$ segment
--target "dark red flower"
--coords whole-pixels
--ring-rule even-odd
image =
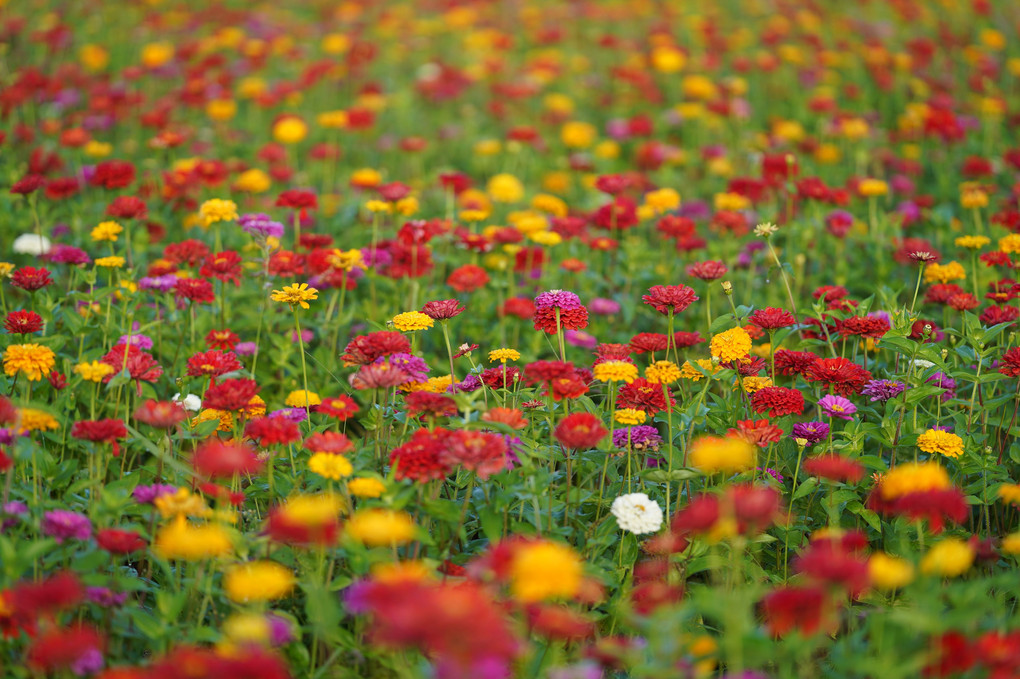
[[[15,287],[31,292],[36,291],[53,283],[48,270],[44,268],[37,268],[29,266],[25,266],[14,271],[10,278],[11,284]]]
[[[855,483],[861,480],[865,473],[865,468],[859,463],[835,453],[829,453],[817,456],[804,461],[804,471],[810,475],[845,483]]]
[[[26,664],[36,672],[54,673],[60,671],[70,673],[82,663],[92,667],[97,660],[91,656],[98,655],[101,662],[101,655],[105,647],[105,641],[102,635],[94,629],[84,626],[77,626],[69,628],[50,628],[32,640],[26,655]]]
[[[141,535],[134,531],[108,528],[100,530],[96,533],[96,540],[99,546],[106,551],[112,554],[124,555],[144,549],[147,543]]]
[[[131,162],[116,160],[109,160],[98,163],[95,167],[93,173],[89,179],[89,185],[97,186],[112,190],[126,187],[134,182],[136,174],[135,166]]]
[[[260,389],[254,380],[243,378],[235,378],[233,379],[226,379],[209,387],[204,396],[204,407],[225,411],[239,411],[249,407],[251,401],[258,393]]]
[[[33,311],[19,310],[8,314],[4,322],[4,328],[10,334],[18,334],[25,335],[40,331],[43,327],[43,320],[41,316]]]
[[[816,586],[799,587],[795,586],[787,586],[772,590],[761,602],[762,612],[769,631],[774,637],[781,637],[795,630],[806,636],[812,635],[823,629],[827,629],[833,621],[832,606],[824,589]]]
[[[366,365],[374,362],[377,358],[395,353],[410,353],[410,341],[402,333],[390,331],[381,331],[357,336],[348,343],[342,358],[348,365]]]
[[[192,455],[191,463],[196,472],[210,479],[232,479],[236,476],[255,474],[261,469],[262,465],[251,448],[213,438],[199,445]]]
[[[324,398],[321,403],[312,408],[313,412],[321,413],[336,418],[340,421],[345,421],[355,415],[359,410],[359,406],[351,397],[344,395]]]
[[[240,337],[235,333],[228,329],[222,330],[210,330],[205,337],[206,344],[212,349],[224,351],[232,351],[236,345],[240,342]]]
[[[452,398],[438,394],[421,391],[408,393],[405,397],[405,407],[409,415],[416,416],[439,417],[447,417],[456,415],[458,411],[456,403]]]
[[[463,312],[465,308],[458,300],[452,299],[447,300],[431,301],[423,305],[422,312],[434,320],[447,320],[456,316]]]
[[[796,572],[803,574],[814,583],[828,587],[839,587],[852,597],[857,597],[868,588],[870,581],[867,560],[833,542],[819,542],[812,545],[796,559],[794,566]]]
[[[689,265],[686,270],[690,276],[706,281],[716,280],[723,277],[729,270],[727,266],[722,262],[709,260],[709,261],[700,262]]]
[[[582,412],[569,415],[563,418],[554,430],[554,436],[562,446],[569,449],[582,450],[593,448],[609,433],[599,418],[589,413]]]
[[[237,252],[228,250],[223,252],[208,255],[199,271],[200,275],[217,279],[224,283],[233,282],[235,286],[239,286],[242,273],[242,261],[240,256]]]
[[[750,315],[749,320],[754,324],[763,329],[772,331],[791,326],[796,323],[796,317],[792,314],[780,308],[770,307],[757,310]]]
[[[185,410],[180,404],[170,401],[159,401],[148,399],[134,412],[134,418],[150,426],[163,429],[168,429],[183,421],[188,416]]]
[[[514,316],[523,320],[529,320],[535,315],[535,305],[532,299],[519,297],[510,297],[503,305],[500,310],[500,316]]]
[[[215,300],[215,294],[213,286],[209,281],[199,278],[180,278],[175,282],[174,291],[177,297],[186,299],[193,303],[213,303]]]
[[[316,195],[309,191],[291,189],[282,192],[278,197],[275,203],[275,207],[282,207],[294,209],[317,209],[318,205]]]
[[[502,435],[490,432],[463,429],[455,431],[445,439],[444,444],[439,456],[440,462],[452,470],[458,466],[476,473],[480,479],[487,480],[490,476],[506,469],[508,448],[506,441]]]
[[[656,309],[660,314],[679,313],[685,310],[690,304],[699,299],[692,288],[684,285],[654,285],[649,290],[649,294],[642,296],[642,301]]]
[[[16,585],[10,590],[8,601],[15,611],[34,619],[41,617],[51,617],[60,612],[73,608],[84,600],[84,588],[77,575],[69,571],[61,571],[38,582],[23,582]]]
[[[774,418],[792,414],[801,415],[805,406],[803,394],[798,389],[771,386],[760,389],[751,396],[751,404],[754,412],[760,414],[765,413]]]
[[[330,454],[339,455],[345,454],[354,449],[354,445],[347,436],[342,433],[331,431],[313,433],[304,442],[304,447],[313,453],[317,453],[321,452]]]
[[[163,373],[163,369],[152,356],[136,346],[132,345],[116,345],[108,353],[99,359],[99,361],[111,366],[115,372],[103,378],[105,384],[126,368],[129,373],[131,379],[137,381],[155,382]]]
[[[729,433],[735,433],[740,435],[752,443],[763,448],[769,445],[780,441],[784,432],[780,427],[772,424],[766,419],[759,420],[742,420],[737,422],[737,429],[730,429]]]
[[[397,480],[409,479],[418,483],[424,483],[445,478],[450,471],[448,465],[442,460],[441,456],[451,432],[440,427],[434,430],[420,429],[414,433],[409,441],[396,448],[390,453],[389,460],[394,469],[394,475]]]
[[[819,358],[808,368],[804,375],[808,382],[821,382],[830,390],[841,396],[847,397],[860,392],[866,382],[871,379],[871,373],[848,359],[838,357],[834,358]]]
[[[106,208],[106,215],[114,218],[129,219],[147,219],[147,208],[145,202],[139,198],[134,196],[119,196],[112,201]]]
[[[643,378],[637,378],[632,382],[620,388],[618,396],[618,407],[623,408],[631,408],[644,411],[650,417],[673,406],[676,402],[667,387],[664,394],[663,385],[650,382]],[[666,398],[667,393],[669,397],[669,403],[667,407]]]
[[[36,174],[29,174],[15,181],[10,190],[10,194],[24,195],[28,195],[35,192],[44,185],[46,181],[44,177]]]
[[[211,350],[204,352],[199,352],[190,357],[187,362],[187,376],[192,377],[204,376],[217,377],[230,372],[241,370],[243,366],[234,353],[216,350]]]
[[[476,265],[470,264],[465,264],[452,271],[445,283],[458,292],[465,293],[472,292],[485,286],[490,280],[488,273],[482,268]]]
[[[257,441],[263,447],[268,447],[272,445],[286,445],[301,439],[300,430],[298,424],[283,416],[273,416],[260,418],[250,421],[245,428],[245,435],[249,438]]]
[[[801,352],[781,349],[775,352],[775,366],[777,373],[784,376],[799,375],[805,374],[810,367],[820,358],[812,352]]]

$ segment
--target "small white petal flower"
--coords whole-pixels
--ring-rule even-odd
[[[19,235],[14,241],[12,247],[14,253],[18,254],[41,255],[49,253],[51,249],[51,243],[48,238],[32,233]]]
[[[621,529],[639,535],[658,531],[662,525],[663,519],[662,509],[644,493],[634,493],[618,497],[612,502],[611,511]]]
[[[198,412],[201,408],[202,403],[199,396],[192,394],[187,395],[182,399],[180,393],[176,393],[172,399],[173,402],[177,403],[181,403],[186,410],[194,412]]]

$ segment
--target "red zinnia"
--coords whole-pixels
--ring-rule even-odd
[[[25,266],[14,271],[10,278],[11,284],[15,287],[31,292],[36,291],[53,283],[48,270],[44,268],[37,268],[29,266]]]
[[[395,353],[410,353],[410,341],[402,333],[390,331],[379,331],[356,337],[348,343],[342,358],[349,365],[366,365],[374,362],[377,358]]]
[[[251,448],[233,443],[221,441],[217,439],[212,439],[199,445],[192,456],[191,463],[196,472],[210,479],[220,478],[231,479],[236,476],[256,473],[260,470],[262,465]]]
[[[242,378],[224,380],[209,387],[205,394],[204,407],[227,411],[238,411],[247,408],[252,400],[259,392],[259,388],[254,380]]]
[[[257,441],[263,448],[274,444],[285,445],[300,440],[301,436],[298,424],[283,416],[272,416],[259,418],[248,423],[245,428],[245,435],[249,438]]]
[[[865,473],[865,468],[859,463],[835,453],[829,453],[808,459],[804,463],[804,470],[810,475],[845,483],[855,483],[861,480]]]
[[[123,555],[138,551],[145,548],[147,543],[141,535],[134,531],[115,529],[100,529],[96,534],[96,540],[99,546],[106,551],[115,554]]]
[[[649,417],[653,417],[657,413],[675,405],[675,400],[670,394],[668,407],[666,401],[666,396],[669,392],[667,387],[664,393],[663,385],[650,382],[643,378],[638,378],[623,387],[619,390],[618,406],[622,408],[631,408],[645,411]]]
[[[349,452],[354,449],[354,445],[345,434],[331,431],[313,433],[304,442],[304,447],[308,450],[314,453],[323,453],[341,455]]]
[[[148,399],[134,412],[134,418],[144,423],[157,428],[166,429],[173,427],[187,418],[187,413],[180,404],[170,401],[159,401]]]
[[[767,412],[773,418],[792,414],[801,415],[805,406],[803,394],[799,390],[788,388],[771,386],[760,389],[752,395],[751,402],[754,412],[759,414]]]
[[[583,450],[595,447],[609,432],[597,417],[589,413],[582,412],[566,416],[557,426],[554,431],[554,435],[558,442],[565,448]]]
[[[452,299],[447,300],[431,301],[423,305],[422,312],[434,320],[447,320],[456,316],[463,312],[465,308],[458,300]]]
[[[505,439],[498,433],[468,430],[457,430],[447,438],[439,456],[441,462],[451,469],[459,466],[476,473],[480,479],[487,480],[490,476],[506,469],[508,448]]]
[[[860,366],[845,358],[835,357],[837,358],[819,358],[806,370],[805,377],[809,382],[821,382],[837,394],[846,397],[859,393],[863,388],[864,384],[871,379],[871,373]]]
[[[131,219],[145,219],[147,216],[147,208],[145,202],[139,198],[134,196],[119,196],[112,201],[106,208],[106,215],[114,218]]]
[[[187,376],[193,377],[204,376],[217,377],[224,374],[242,369],[242,365],[234,353],[214,350],[199,352],[190,357],[187,362]]]
[[[336,418],[340,421],[345,421],[355,415],[359,410],[359,406],[353,398],[345,395],[324,398],[321,403],[312,408],[313,412],[321,413]]]
[[[186,299],[194,303],[213,303],[215,300],[215,294],[213,286],[209,281],[199,278],[179,278],[174,285],[174,291],[177,297]]]
[[[692,288],[684,285],[654,285],[649,290],[649,294],[642,296],[642,302],[652,306],[661,314],[676,313],[684,311],[690,304],[699,299]]]
[[[4,322],[4,328],[8,333],[25,335],[40,331],[43,326],[43,320],[41,316],[33,311],[19,310],[8,314]]]
[[[807,587],[788,586],[779,588],[766,595],[761,604],[767,627],[773,636],[780,637],[796,629],[806,636],[812,635],[830,624],[831,605],[824,589],[815,586]]]
[[[750,315],[749,319],[752,323],[765,330],[773,331],[796,324],[796,318],[792,313],[780,308],[768,307],[766,308],[757,310]]]
[[[688,266],[686,270],[688,274],[696,278],[706,281],[716,280],[723,277],[729,271],[727,266],[722,261],[708,261],[695,263]]]
[[[445,478],[450,470],[446,463],[440,458],[451,432],[440,427],[434,430],[419,429],[412,436],[410,440],[392,451],[389,456],[396,480],[409,479],[418,483],[424,483]]]

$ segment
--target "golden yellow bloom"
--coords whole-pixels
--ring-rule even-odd
[[[558,217],[566,217],[569,211],[567,204],[561,198],[548,194],[538,194],[531,199],[531,207],[536,210]]]
[[[935,544],[922,559],[920,565],[922,573],[929,575],[936,575],[944,577],[956,577],[969,570],[975,559],[975,551],[967,542],[957,538],[948,538]]]
[[[382,183],[382,176],[380,172],[371,168],[362,168],[353,172],[350,179],[350,184],[360,187],[372,187],[377,186]]]
[[[92,44],[85,44],[79,50],[79,60],[86,69],[94,73],[99,72],[105,69],[109,62],[109,53],[103,46]]]
[[[614,420],[620,424],[631,426],[643,424],[646,420],[646,413],[641,410],[630,408],[622,408],[615,411],[614,416]]]
[[[385,485],[379,480],[372,478],[355,478],[348,481],[347,486],[348,491],[353,497],[370,498],[379,498],[385,490]]]
[[[892,590],[904,587],[912,581],[914,576],[914,568],[912,564],[904,559],[891,556],[882,552],[877,552],[870,557],[868,564],[870,577],[873,585],[880,589]]]
[[[486,188],[488,194],[495,202],[502,203],[515,203],[520,201],[524,195],[524,187],[520,180],[511,174],[504,173],[493,176],[488,182]]]
[[[705,101],[710,100],[716,97],[718,89],[712,80],[704,75],[696,74],[685,76],[681,82],[681,88],[685,98]]]
[[[754,446],[741,436],[718,437],[714,436],[704,436],[694,441],[690,451],[689,458],[691,466],[708,474],[719,472],[735,473],[749,469],[754,466],[756,450]]]
[[[357,249],[346,250],[334,249],[330,254],[328,259],[330,264],[333,268],[348,271],[358,268],[365,269],[366,267],[361,251]]]
[[[414,196],[408,196],[397,201],[395,205],[395,209],[397,213],[403,216],[411,216],[418,212],[419,208],[419,204],[418,199]]]
[[[249,401],[247,406],[242,410],[246,418],[251,419],[258,417],[264,416],[266,412],[266,405],[264,400],[260,396],[256,394]]]
[[[335,110],[322,113],[317,116],[317,123],[322,127],[326,129],[342,129],[347,127],[349,119],[347,112],[343,110]]]
[[[418,560],[411,561],[374,563],[371,568],[371,574],[373,581],[387,583],[428,580],[434,578],[434,572],[424,561]]]
[[[9,376],[22,375],[29,381],[38,381],[49,375],[55,364],[55,354],[50,348],[33,343],[15,344],[8,347],[3,354],[3,366],[5,374]]]
[[[107,364],[96,361],[84,362],[75,366],[72,371],[81,376],[83,380],[98,383],[102,381],[104,377],[115,372],[114,368]]]
[[[144,66],[148,68],[157,68],[163,65],[172,59],[175,53],[175,49],[172,43],[164,41],[164,42],[149,43],[142,48],[141,55],[141,60]]]
[[[295,577],[291,570],[275,562],[269,561],[257,561],[232,566],[226,571],[223,581],[224,591],[231,600],[239,603],[262,602],[279,599],[289,594],[295,584]]]
[[[886,195],[888,192],[888,184],[884,181],[870,178],[861,180],[858,185],[858,194],[864,197],[874,197]]]
[[[123,227],[115,221],[105,221],[100,223],[90,231],[90,238],[95,242],[105,241],[116,242],[119,234],[123,232]]]
[[[998,488],[997,496],[1004,502],[1020,506],[1020,484],[1004,484]]]
[[[452,384],[452,378],[449,374],[444,376],[435,376],[428,379],[421,390],[430,393],[441,394],[446,393],[449,388]]]
[[[560,134],[562,143],[568,148],[581,149],[589,147],[595,140],[597,136],[597,130],[592,124],[580,121],[571,121],[566,123],[562,126]]]
[[[962,438],[953,433],[934,429],[929,429],[918,437],[917,444],[922,451],[933,454],[937,453],[947,457],[956,458],[960,456],[964,451]]]
[[[987,193],[981,189],[973,188],[969,188],[961,191],[960,202],[962,208],[969,209],[977,209],[987,207],[989,203],[989,198]]]
[[[752,394],[765,387],[773,386],[772,380],[766,376],[749,376],[743,378],[742,385],[745,393]],[[739,379],[736,386],[740,386],[741,382]]]
[[[678,72],[683,69],[686,63],[686,57],[683,52],[676,48],[671,46],[661,46],[656,48],[652,51],[650,59],[652,67],[658,72],[670,74]]]
[[[705,373],[712,375],[720,369],[718,365],[710,359],[697,359],[694,363],[698,366],[697,368],[687,360],[681,368],[681,377],[697,382],[703,378]]]
[[[218,421],[218,425],[215,431],[232,431],[234,422],[232,414],[229,411],[207,408],[200,411],[198,415],[190,420],[190,425],[193,429],[204,422],[213,421]]]
[[[645,372],[646,379],[650,382],[658,384],[672,384],[681,378],[682,372],[680,368],[672,361],[657,361],[648,367]]]
[[[998,249],[1002,252],[1009,254],[1020,252],[1020,234],[1016,234],[1014,233],[1000,238],[998,242]]]
[[[593,374],[596,379],[603,382],[618,382],[622,381],[628,384],[632,383],[638,376],[638,370],[636,366],[625,361],[613,360],[603,362],[594,366],[593,370]]]
[[[15,268],[15,264],[8,262],[0,262],[0,277],[9,277],[11,273]]]
[[[520,353],[515,350],[507,348],[500,348],[489,352],[488,359],[491,362],[499,361],[504,364],[508,361],[517,361],[520,357]]]
[[[568,545],[541,540],[520,546],[515,550],[510,567],[511,589],[513,596],[522,602],[529,603],[553,599],[570,598],[576,595],[581,586],[583,573],[581,559]]]
[[[205,226],[209,226],[215,222],[226,221],[234,221],[238,219],[237,205],[232,201],[221,199],[211,199],[202,203],[199,210],[199,216]]]
[[[284,144],[295,144],[304,140],[308,133],[308,126],[302,119],[295,116],[285,116],[277,121],[273,126],[272,131],[273,138],[278,142]]]
[[[242,645],[254,644],[259,645],[269,644],[271,637],[271,631],[268,618],[263,614],[247,613],[249,614],[235,614],[230,616],[223,622],[222,631],[231,644]]]
[[[322,400],[318,394],[314,392],[302,390],[294,390],[289,393],[285,400],[285,405],[289,407],[299,407],[303,408],[307,406],[310,407],[321,404]]]
[[[85,154],[86,155],[92,158],[100,158],[108,156],[112,153],[113,148],[112,144],[95,140],[90,140],[83,149]]]
[[[952,261],[944,265],[934,262],[928,264],[925,269],[924,276],[926,282],[932,282],[947,283],[954,280],[962,280],[966,278],[966,272],[963,266],[956,261]]]
[[[171,518],[178,516],[205,517],[209,515],[210,510],[201,496],[193,493],[183,487],[178,489],[175,493],[162,495],[156,498],[154,505],[163,518]]]
[[[644,196],[645,203],[654,210],[656,214],[661,214],[670,210],[674,210],[679,207],[681,202],[679,193],[673,189],[669,188],[663,188],[648,193]]]
[[[388,214],[392,212],[392,205],[386,201],[375,199],[366,201],[364,208],[372,213],[381,213]]]
[[[946,470],[936,463],[931,462],[907,463],[899,464],[884,475],[881,482],[881,494],[884,499],[889,500],[911,493],[932,490],[943,490],[951,487],[951,481]]]
[[[327,453],[316,453],[309,458],[308,465],[309,469],[314,473],[324,478],[331,480],[339,480],[348,476],[353,472],[353,467],[347,458],[342,455]]]
[[[750,336],[742,327],[736,327],[713,336],[710,345],[711,355],[722,362],[735,362],[748,356],[752,342]]]
[[[370,546],[388,546],[402,544],[407,542],[414,538],[415,532],[415,525],[408,514],[404,512],[385,509],[365,509],[354,513],[345,526],[345,533],[358,541]]]
[[[410,332],[432,328],[434,325],[434,320],[424,313],[417,311],[410,311],[395,315],[391,321],[394,327],[403,332]]]
[[[125,258],[118,256],[106,256],[108,257],[97,258],[94,262],[96,266],[104,268],[119,268],[123,267],[125,263]]]
[[[44,411],[31,408],[20,408],[18,411],[18,423],[20,432],[45,431],[49,431],[58,429],[60,425],[54,417]]]
[[[989,237],[969,235],[957,237],[954,242],[956,246],[971,249],[979,249],[989,244],[990,241]]]
[[[298,305],[305,310],[310,308],[308,301],[317,299],[317,289],[309,287],[307,283],[287,285],[281,290],[274,290],[270,296],[273,301],[289,303],[291,306]]]
[[[218,122],[225,122],[234,118],[237,112],[237,103],[232,99],[228,99],[220,98],[209,101],[206,105],[205,111],[207,116],[211,119]]]
[[[153,548],[156,554],[166,559],[190,561],[204,560],[227,555],[232,551],[232,544],[226,531],[217,524],[190,525],[182,513],[174,521],[160,529],[155,538]]]
[[[740,194],[723,192],[715,194],[713,199],[714,207],[718,210],[737,211],[746,209],[750,207],[750,202],[748,198]]]
[[[323,526],[334,522],[344,506],[342,501],[338,495],[330,493],[323,493],[310,495],[297,495],[287,499],[279,510],[288,522],[308,527]]]
[[[1020,554],[1020,531],[1018,531],[1005,536],[1002,540],[1001,545],[1001,549],[1003,553],[1014,555]]]
[[[235,181],[233,186],[236,190],[248,193],[257,194],[267,192],[271,187],[271,177],[264,171],[257,168],[252,168],[241,173]]]

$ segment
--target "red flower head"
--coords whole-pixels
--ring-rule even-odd
[[[214,350],[199,352],[190,357],[187,362],[187,376],[193,377],[204,376],[212,378],[231,372],[241,370],[242,366],[235,353]]]
[[[743,420],[737,422],[737,429],[730,429],[729,434],[738,434],[742,436],[750,442],[760,447],[764,448],[773,443],[778,443],[781,439],[784,431],[779,427],[772,424],[766,419],[760,420]]]
[[[205,394],[204,407],[225,411],[239,411],[249,407],[251,400],[259,393],[259,388],[254,380],[241,378],[226,379],[209,387]]]
[[[91,627],[76,626],[67,629],[51,628],[32,640],[27,652],[26,663],[32,670],[42,673],[70,672],[82,665],[88,666],[95,662],[94,656],[98,655],[100,659],[105,646],[105,641],[102,635]]]
[[[321,413],[339,420],[344,421],[354,416],[359,410],[359,406],[353,398],[345,395],[324,398],[321,403],[312,408],[313,412]]]
[[[666,387],[665,394],[662,384],[652,383],[643,378],[637,378],[632,382],[620,388],[618,400],[618,406],[622,408],[631,408],[645,411],[650,418],[667,408],[666,399],[668,393],[669,404],[671,408],[676,402]]]
[[[957,488],[934,489],[907,493],[891,499],[883,498],[881,484],[877,484],[873,489],[867,503],[868,508],[880,514],[888,516],[904,516],[913,521],[927,519],[931,531],[935,534],[941,533],[946,521],[958,524],[966,520],[970,512],[963,492]]]
[[[533,385],[537,383],[546,383],[557,379],[568,378],[576,374],[575,368],[573,364],[569,362],[553,361],[534,361],[526,366],[524,375],[525,381],[528,385]]]
[[[223,252],[207,255],[199,272],[201,276],[214,278],[224,283],[233,282],[235,286],[239,286],[242,273],[242,261],[240,256],[237,252],[228,250]]]
[[[126,368],[129,373],[131,379],[137,381],[155,382],[163,374],[163,370],[152,356],[136,346],[132,345],[116,345],[108,353],[98,360],[112,367],[115,372],[108,375],[102,380],[107,384],[114,376]]]
[[[259,418],[248,423],[245,428],[245,436],[256,441],[263,447],[274,445],[285,445],[301,440],[300,430],[298,424],[283,416],[272,416]]]
[[[448,277],[446,283],[457,292],[466,293],[472,292],[485,286],[490,280],[488,273],[479,266],[471,264],[465,264],[452,271]]]
[[[804,376],[810,382],[820,382],[839,395],[846,397],[859,393],[863,388],[864,384],[871,379],[871,373],[860,366],[845,358],[835,357],[837,358],[819,358],[808,368]]]
[[[240,342],[240,337],[229,329],[222,330],[210,330],[205,337],[206,344],[212,349],[224,351],[232,351],[236,345]]]
[[[485,480],[491,476],[507,468],[507,457],[508,449],[506,441],[501,434],[472,430],[457,430],[445,439],[445,444],[440,453],[440,462],[452,470],[459,466],[470,471],[474,471],[480,479]]]
[[[447,430],[439,428],[434,430],[420,429],[414,433],[409,441],[394,449],[390,454],[390,463],[395,469],[394,475],[397,480],[409,479],[418,483],[424,483],[445,478],[450,471],[449,467],[441,458],[447,440],[452,433]]]
[[[8,601],[15,611],[34,619],[41,617],[51,617],[61,611],[68,610],[78,605],[84,598],[84,589],[77,575],[69,571],[61,571],[39,582],[25,582],[17,584],[10,590]]]
[[[801,415],[805,406],[803,394],[797,389],[771,386],[760,389],[751,396],[751,404],[755,413],[761,414],[765,413],[774,418],[792,414]]]
[[[795,629],[807,637],[824,629],[828,629],[835,621],[831,603],[824,589],[816,586],[803,587],[787,586],[772,591],[761,602],[762,612],[769,631],[774,637],[782,637]]]
[[[535,311],[535,304],[531,299],[519,297],[514,297],[507,299],[499,312],[501,316],[514,316],[523,320],[528,320],[534,317]]]
[[[111,190],[125,188],[134,182],[136,174],[135,166],[131,162],[116,160],[107,160],[97,164],[92,175],[89,179],[89,185],[101,187]]]
[[[865,473],[865,468],[859,463],[835,453],[829,453],[808,459],[804,463],[804,470],[810,475],[834,481],[846,483],[856,483],[862,479]]]
[[[139,198],[134,196],[119,196],[112,201],[106,208],[106,215],[114,218],[129,219],[147,219],[147,208],[145,202]]]
[[[775,365],[777,373],[784,376],[799,375],[805,374],[810,367],[820,358],[812,352],[801,352],[786,350],[778,350],[775,354]]]
[[[283,192],[279,195],[275,203],[275,207],[282,207],[294,209],[317,209],[318,205],[316,195],[310,191],[306,191],[291,189]]]
[[[204,279],[196,278],[180,278],[175,282],[174,291],[177,297],[189,300],[192,304],[203,303],[213,303],[215,300],[215,294],[213,286],[210,282]]]
[[[19,310],[8,314],[4,321],[4,328],[10,334],[18,334],[25,335],[40,331],[43,327],[43,318],[33,311]]]
[[[236,476],[240,476],[258,473],[262,465],[251,448],[233,443],[221,441],[217,439],[212,439],[199,445],[192,456],[191,463],[197,473],[210,479],[232,479]]]
[[[187,413],[180,404],[170,401],[159,401],[148,399],[134,412],[134,418],[155,428],[168,429],[178,424],[187,418]]]
[[[463,312],[465,308],[458,300],[450,299],[449,300],[431,301],[423,305],[422,312],[434,320],[447,320],[456,316]]]
[[[414,416],[441,417],[447,417],[456,415],[458,410],[455,401],[447,396],[421,391],[408,393],[405,397],[405,406],[408,414]]]
[[[554,431],[554,436],[563,447],[568,449],[583,450],[595,447],[609,432],[597,417],[589,413],[582,412],[566,416],[556,427]]]
[[[493,389],[512,389],[516,381],[519,377],[519,372],[518,368],[511,366],[503,366],[499,367],[495,367],[484,370],[479,376],[483,384]]]
[[[128,434],[124,421],[117,419],[104,419],[95,421],[86,420],[75,422],[72,427],[71,432],[72,437],[99,443],[99,442],[112,444],[112,450],[114,457],[119,456],[119,449],[118,440],[126,438]]]
[[[170,262],[179,266],[194,266],[203,260],[210,252],[209,248],[203,243],[195,239],[187,239],[178,243],[172,243],[165,246],[163,253],[164,258]]]
[[[649,288],[649,294],[642,296],[643,302],[652,306],[661,314],[679,313],[685,310],[690,304],[699,299],[692,288],[684,285],[656,285]]]
[[[313,453],[325,453],[339,455],[345,454],[354,449],[354,445],[345,434],[331,431],[313,433],[304,441],[304,447]]]
[[[765,330],[772,331],[791,326],[796,323],[796,317],[792,314],[780,308],[770,307],[757,310],[750,315],[749,320],[755,325]]]
[[[398,332],[388,331],[379,331],[356,337],[349,342],[342,357],[347,365],[366,365],[374,362],[377,358],[395,353],[410,353],[411,348],[410,343],[406,336]]]
[[[46,181],[44,177],[36,174],[29,174],[14,182],[10,190],[10,194],[21,195],[28,195],[35,192],[44,185]]]
[[[13,286],[30,292],[34,292],[54,283],[50,276],[50,272],[44,268],[37,268],[29,266],[25,266],[14,271],[10,278]]]
[[[999,372],[1009,377],[1020,378],[1020,347],[1015,347],[1006,351],[1001,358],[1003,365],[999,368]]]
[[[709,260],[709,261],[695,263],[688,266],[686,270],[690,276],[706,281],[716,280],[723,277],[729,270],[727,266],[722,262]]]
[[[843,549],[840,545],[829,542],[821,542],[813,544],[796,559],[795,566],[796,572],[804,574],[809,580],[826,587],[835,586],[845,590],[851,597],[857,597],[868,588],[870,581],[867,561],[851,551]]]
[[[112,554],[124,555],[144,549],[147,544],[140,534],[134,531],[115,529],[101,529],[96,534],[96,540],[100,548]]]

